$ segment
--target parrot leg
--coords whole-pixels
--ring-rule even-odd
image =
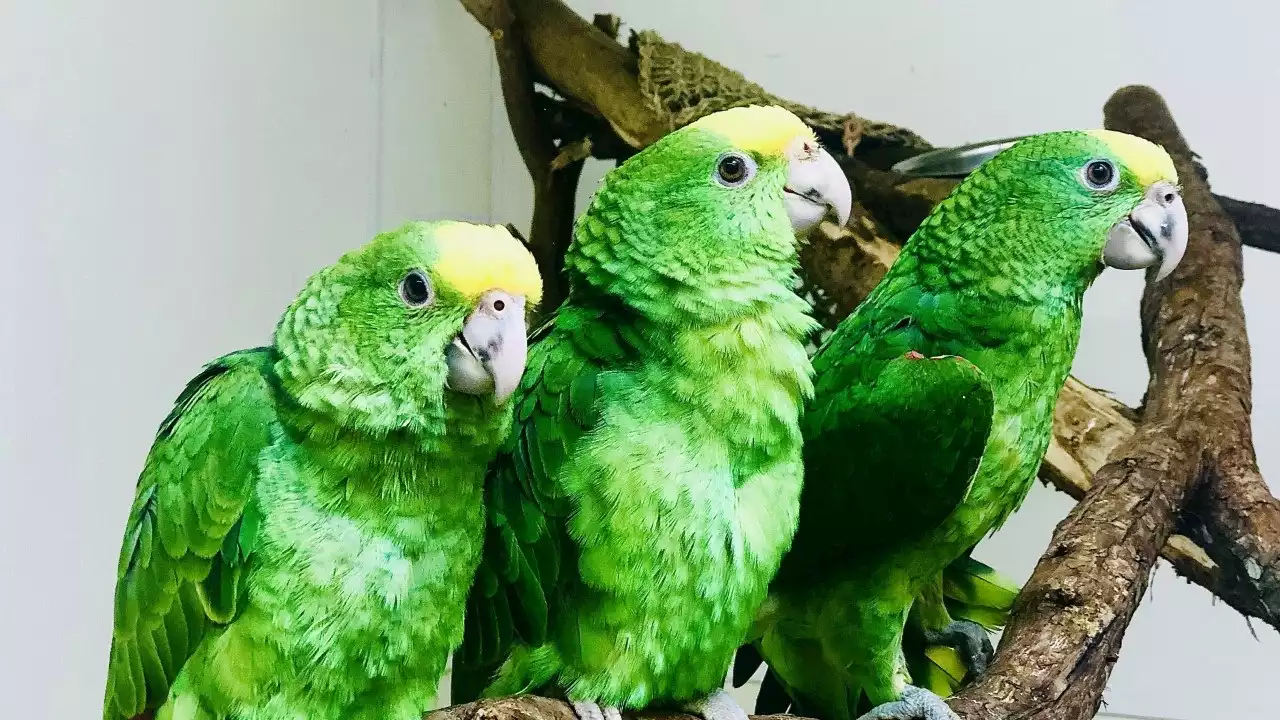
[[[925,689],[913,686],[906,686],[898,701],[879,705],[857,720],[959,720],[958,716],[935,694]]]
[[[994,650],[988,632],[985,627],[975,622],[967,620],[955,620],[940,630],[924,632],[925,639],[929,644],[950,646],[958,651],[969,670],[971,680],[984,674],[994,654]]]
[[[699,716],[706,720],[748,720],[747,712],[725,690],[720,689],[704,698],[686,705],[682,709],[688,712]]]
[[[622,720],[620,710],[616,707],[610,706],[602,708],[599,704],[587,701],[576,701],[572,703],[575,714],[579,720]]]

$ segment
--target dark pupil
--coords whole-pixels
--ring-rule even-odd
[[[1103,186],[1109,183],[1112,178],[1112,171],[1111,167],[1108,163],[1100,162],[1094,162],[1089,165],[1087,172],[1090,183],[1096,186]]]
[[[744,177],[746,170],[745,164],[741,157],[734,156],[729,156],[722,160],[719,167],[719,172],[722,178],[729,182],[735,182],[739,181]]]
[[[413,273],[405,277],[404,284],[404,294],[407,301],[413,304],[421,304],[425,302],[429,299],[429,289],[425,277],[418,273]]]

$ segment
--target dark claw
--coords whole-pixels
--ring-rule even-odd
[[[988,631],[980,624],[966,620],[955,620],[939,631],[926,631],[924,635],[927,642],[934,645],[943,645],[955,648],[961,655],[970,674],[970,679],[977,678],[985,672],[995,654]]]

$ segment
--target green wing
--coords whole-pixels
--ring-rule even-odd
[[[463,643],[453,658],[452,698],[455,703],[476,699],[489,684],[495,672],[517,644],[534,647],[546,642],[562,599],[576,577],[576,548],[568,536],[566,522],[572,506],[559,482],[559,467],[573,451],[579,439],[595,425],[598,416],[597,391],[607,372],[629,363],[634,340],[619,323],[610,323],[607,313],[566,306],[532,337],[529,363],[514,405],[516,417],[512,432],[486,475],[487,534],[484,555],[469,597]]]
[[[174,679],[211,624],[228,624],[236,615],[243,590],[241,584],[254,541],[259,518],[250,501],[260,455],[268,445],[276,419],[269,381],[273,350],[257,349],[231,354],[212,362],[187,386],[160,427],[137,485],[120,555],[115,596],[114,625],[103,718],[131,718],[162,704]]]
[[[922,355],[903,355],[886,363],[868,384],[853,388],[814,417],[806,436],[806,483],[831,483],[810,521],[830,522],[835,546],[827,544],[828,552],[864,553],[895,542],[914,539],[936,526],[962,502],[978,467],[992,423],[993,398],[989,384],[974,365],[954,355],[928,359]]]
[[[899,288],[881,286],[815,356],[816,396],[804,418],[806,482],[802,497],[800,530],[787,565],[839,557],[854,559],[859,553],[879,552],[896,543],[908,542],[933,529],[964,500],[980,463],[993,424],[994,400],[990,383],[978,368],[959,354],[985,339],[962,333],[946,321],[960,311],[946,307],[947,297],[927,297],[916,287],[904,284]]]

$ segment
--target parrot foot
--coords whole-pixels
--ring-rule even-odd
[[[939,631],[925,631],[925,641],[934,645],[945,645],[957,650],[970,672],[970,679],[979,677],[984,674],[994,655],[994,649],[988,632],[985,627],[975,622],[967,620],[955,620]]]
[[[682,709],[688,712],[699,716],[706,720],[748,720],[748,715],[726,690],[720,689],[701,699],[685,705]]]
[[[935,694],[925,689],[913,686],[907,686],[898,701],[879,705],[857,720],[959,720],[958,716]]]
[[[571,703],[578,720],[622,720],[620,710],[616,707],[611,706],[603,707],[594,702],[580,701],[576,701]]]

